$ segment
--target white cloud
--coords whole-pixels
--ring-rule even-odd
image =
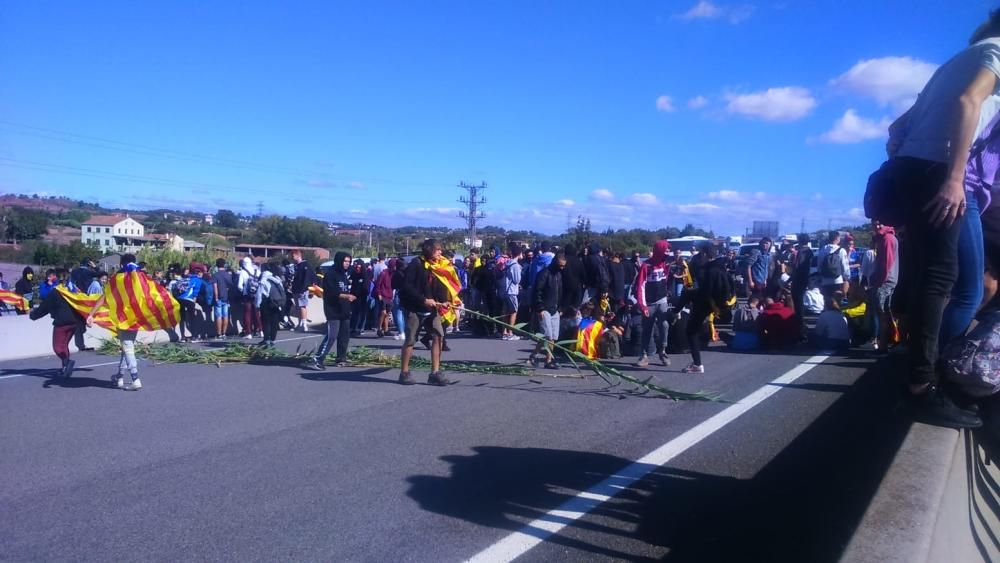
[[[661,112],[665,112],[667,113],[676,111],[675,110],[671,96],[661,95],[656,100],[656,109]]]
[[[571,199],[560,199],[555,202],[555,205],[560,207],[569,208],[575,206],[575,201]]]
[[[706,97],[700,95],[690,99],[687,103],[688,107],[695,110],[700,109],[708,105],[709,101]]]
[[[832,129],[820,136],[820,140],[827,143],[846,144],[858,143],[868,140],[883,138],[887,136],[887,130],[891,122],[887,117],[878,122],[860,117],[853,109],[849,109],[834,124]]]
[[[369,214],[369,211],[365,209],[353,209],[349,210],[348,214],[352,215],[365,216]]]
[[[909,57],[885,57],[881,58],[861,60],[845,73],[831,81],[831,86],[837,89],[876,99],[882,106],[891,106],[900,111],[906,109],[915,99],[938,67],[934,64]]]
[[[712,19],[720,17],[723,11],[709,0],[699,0],[695,5],[685,12],[676,17],[683,20],[706,19]]]
[[[629,197],[629,201],[636,204],[641,205],[656,205],[660,202],[655,195],[650,193],[634,193]]]
[[[720,6],[709,0],[699,0],[696,4],[683,13],[675,15],[675,18],[686,21],[691,21],[701,19],[719,19],[724,18],[733,24],[737,24],[751,17],[755,9],[752,5],[746,4],[734,6]]]
[[[816,100],[808,89],[799,87],[768,88],[766,91],[740,95],[727,95],[728,104],[726,109],[730,113],[770,121],[784,122],[797,120],[809,114],[817,104]]]
[[[365,184],[361,182],[357,181],[353,181],[348,184],[348,188],[354,189],[361,190],[366,188]]]
[[[715,199],[723,201],[735,201],[739,200],[741,196],[740,192],[732,190],[721,190],[714,192],[709,192],[708,197],[711,199]]]
[[[590,194],[591,199],[602,201],[612,201],[614,198],[614,194],[609,189],[600,188],[592,191]]]
[[[692,214],[713,212],[722,209],[720,206],[708,203],[696,203],[694,204],[683,204],[677,205],[677,210],[683,213],[692,213]]]

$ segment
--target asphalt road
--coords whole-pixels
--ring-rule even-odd
[[[217,560],[234,561],[460,561],[473,557],[535,520],[566,524],[556,535],[526,529],[544,540],[520,556],[523,561],[634,560],[703,561],[834,561],[847,543],[907,426],[895,413],[894,386],[883,365],[866,356],[830,357],[788,385],[768,386],[813,355],[738,354],[717,347],[705,353],[706,375],[679,374],[687,358],[675,358],[674,366],[647,369],[660,383],[686,391],[711,390],[734,402],[764,388],[778,391],[739,417],[687,447],[664,465],[641,468],[644,475],[607,502],[591,501],[588,514],[576,520],[549,512],[649,454],[734,405],[730,403],[678,402],[625,395],[594,376],[585,379],[500,376],[450,374],[459,382],[447,388],[396,385],[396,371],[360,368],[314,372],[292,367],[254,366],[142,365],[143,391],[130,394],[110,387],[113,357],[77,354],[79,369],[69,381],[51,378],[54,358],[0,362],[0,559],[7,561]],[[448,358],[511,362],[526,357],[527,344],[455,338]],[[396,340],[366,338],[362,342],[397,350]],[[312,347],[319,339],[305,338],[281,345]]]

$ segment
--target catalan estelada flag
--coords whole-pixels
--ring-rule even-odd
[[[449,298],[449,302],[453,305],[458,306],[461,302],[458,296],[461,289],[461,283],[452,261],[442,257],[437,261],[432,263],[421,257],[425,268],[431,271],[434,277],[444,285],[447,290]],[[438,310],[442,320],[451,324],[457,320],[457,315],[453,307],[443,307]]]
[[[154,282],[142,272],[119,272],[110,278],[104,289],[105,305],[95,314],[95,323],[116,333],[121,330],[142,330],[151,331],[172,328],[177,325],[180,315],[180,306],[167,289]],[[86,316],[93,307],[99,296],[72,293],[61,286],[57,288],[74,309]]]
[[[23,296],[8,290],[0,290],[0,302],[13,306],[17,310],[23,313],[27,312],[30,306],[28,300]]]
[[[583,354],[590,359],[598,359],[598,342],[603,330],[603,323],[592,318],[583,318],[579,327],[577,341],[577,351]]]

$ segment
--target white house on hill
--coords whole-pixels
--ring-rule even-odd
[[[145,238],[144,227],[141,223],[127,216],[101,215],[96,215],[91,217],[81,225],[81,239],[84,244],[95,244],[102,250],[106,250],[133,252],[142,246],[143,239]]]

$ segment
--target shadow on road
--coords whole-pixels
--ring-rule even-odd
[[[365,382],[388,383],[397,384],[396,379],[392,379],[369,376],[386,373],[391,368],[370,368],[358,371],[350,371],[340,368],[331,368],[323,372],[316,372],[312,371],[299,374],[301,378],[312,381],[347,382]]]
[[[607,503],[597,505],[587,517],[570,523],[560,534],[546,540],[561,547],[569,560],[603,558],[646,560],[652,557],[670,561],[838,561],[911,424],[893,411],[898,399],[896,382],[884,374],[884,366],[875,365],[752,477],[745,479],[668,467],[653,467],[645,477]],[[531,448],[477,447],[473,455],[441,457],[451,465],[450,476],[418,475],[410,477],[408,495],[424,509],[488,527],[513,531],[538,518],[566,522],[547,513],[632,463],[627,459],[599,453]],[[801,385],[783,392],[843,392],[839,385],[818,386]],[[708,441],[728,439],[726,429]],[[682,465],[691,459],[683,455],[671,465]],[[770,412],[777,425],[781,414]]]
[[[20,375],[44,378],[43,388],[57,387],[64,388],[82,388],[91,387],[117,389],[110,379],[100,379],[89,377],[79,377],[78,374],[94,371],[89,368],[76,368],[72,377],[67,378],[59,375],[60,371],[58,368],[45,369],[35,368],[12,368],[10,369],[0,369],[0,376],[13,375]]]

